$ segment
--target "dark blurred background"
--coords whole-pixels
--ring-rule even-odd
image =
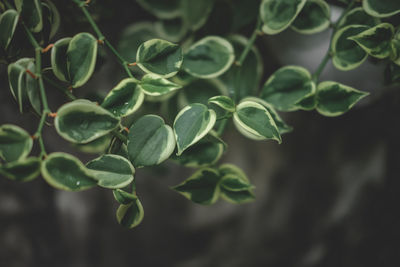
[[[400,112],[400,89],[398,85],[385,85],[383,75],[385,64],[369,60],[356,70],[346,72],[336,71],[330,63],[322,74],[322,80],[335,80],[364,91],[369,91],[370,95],[342,117],[330,118],[324,117],[314,112],[296,112],[281,114],[295,130],[283,136],[283,143],[279,145],[272,142],[256,142],[239,135],[231,125],[223,138],[230,146],[222,161],[236,164],[242,168],[255,186],[256,202],[242,205],[235,205],[220,201],[214,205],[205,207],[192,203],[169,188],[190,176],[194,170],[185,168],[168,161],[155,169],[141,169],[136,172],[137,191],[145,210],[145,218],[138,227],[130,230],[122,228],[115,219],[116,204],[110,190],[99,188],[77,193],[54,190],[40,178],[28,183],[19,183],[0,177],[0,266],[9,267],[42,266],[97,266],[234,267],[244,266],[303,267],[400,267],[400,161],[400,129],[398,125]],[[256,41],[264,62],[264,80],[280,66],[290,64],[301,65],[313,72],[327,50],[330,36],[329,30],[312,36],[304,36],[289,30],[275,36],[263,36]],[[133,1],[93,1],[89,9],[105,34],[114,45],[120,43],[123,28],[140,21],[154,22],[155,18]],[[124,76],[114,58],[101,47],[96,73],[88,84],[74,92],[81,98],[96,93],[105,94]],[[8,87],[6,65],[0,64],[0,124],[11,123],[19,125],[33,134],[39,119],[32,114],[20,115]],[[232,0],[218,0],[207,25],[196,34],[196,38],[210,34],[227,35],[239,11],[232,9]],[[61,29],[55,39],[73,35],[80,31],[92,31],[79,11],[71,2],[54,1],[62,14]],[[45,142],[48,152],[63,151],[78,155],[84,162],[96,156],[80,153],[58,136],[52,127],[47,127],[44,133]],[[62,94],[47,86],[51,109],[56,110],[58,106],[67,101]],[[254,21],[250,20],[234,30],[248,37],[254,27]],[[333,16],[337,17],[341,7],[332,8]],[[257,8],[259,1],[248,1]]]

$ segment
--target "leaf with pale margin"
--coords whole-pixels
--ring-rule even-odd
[[[9,179],[21,182],[25,182],[30,181],[36,178],[40,175],[41,165],[41,159],[34,157],[30,157],[25,159],[24,159],[7,163],[1,166],[0,167],[0,173]]]
[[[282,141],[278,128],[276,124],[271,115],[265,107],[258,103],[251,101],[246,100],[240,102],[237,106],[233,118],[234,124],[239,132],[245,136],[251,139],[256,140],[265,140],[270,139],[275,140],[279,143],[283,142]]]
[[[193,76],[206,79],[218,77],[229,69],[234,60],[234,50],[231,44],[226,39],[216,36],[208,36],[193,44],[185,54],[184,56],[183,69],[188,73]]]
[[[125,205],[121,204],[117,210],[116,215],[118,223],[125,227],[130,228],[136,227],[136,226],[140,224],[143,219],[144,215],[144,212],[143,207],[139,199],[137,198],[136,200],[129,204]]]
[[[118,155],[109,154],[105,154],[91,161],[86,164],[86,167],[91,170],[92,177],[96,180],[98,185],[105,188],[113,189],[122,188],[128,185],[133,181],[134,177],[135,169],[129,161],[123,157]]]
[[[396,0],[363,0],[363,7],[366,12],[372,16],[381,18],[388,17],[392,16],[398,13],[400,13],[400,1]]]
[[[175,146],[175,140],[173,131],[169,125],[166,125],[161,117],[154,115],[145,115],[139,119],[130,127],[128,137],[128,143],[127,145],[129,158],[135,167],[139,167],[150,166],[159,164],[169,158],[169,156],[173,153]]]
[[[276,34],[286,29],[293,22],[304,6],[307,0],[263,0],[260,7],[260,16],[264,24],[262,28],[263,32],[270,34]]]
[[[210,205],[215,203],[218,199],[220,190],[218,184],[220,180],[219,174],[216,170],[209,168],[205,168],[196,172],[190,177],[186,180],[180,184],[171,188],[173,189],[181,194],[188,199],[195,203],[203,205]]]
[[[1,14],[0,17],[0,47],[6,50],[12,39],[18,22],[19,17],[18,12],[12,9],[10,9]]]
[[[216,115],[214,111],[208,108],[202,104],[195,103],[187,106],[178,113],[175,119],[173,126],[178,150],[177,155],[181,155],[183,151],[200,140],[202,138],[212,129],[216,121]]]
[[[112,113],[114,116],[121,117],[129,116],[130,115],[140,108],[144,100],[144,93],[138,85],[137,80],[133,78],[126,78],[119,82],[107,95],[100,106]]]
[[[66,153],[58,152],[50,154],[42,163],[41,172],[43,177],[47,183],[56,188],[61,190],[72,191],[80,191],[88,189],[92,187],[96,186],[97,182],[94,178],[91,171],[86,168],[81,162],[78,158]]]
[[[317,103],[317,110],[321,115],[332,117],[341,115],[351,109],[357,102],[363,98],[368,95],[368,93],[357,90],[353,88],[336,82],[330,81],[325,81],[318,84]]]
[[[305,5],[301,11],[291,25],[291,28],[297,32],[304,34],[313,34],[324,31],[329,27],[330,23],[330,6],[323,0],[308,0]]]
[[[166,79],[154,74],[147,74],[140,80],[139,85],[140,87],[146,95],[153,96],[160,96],[165,95],[174,91],[183,87]]]
[[[158,39],[151,39],[141,44],[138,48],[136,58],[138,66],[146,73],[152,73],[158,75],[162,77],[167,78],[174,76],[179,70],[182,64],[183,59],[182,50],[178,45],[164,40]]]
[[[62,38],[55,42],[53,47],[51,51],[51,64],[52,70],[55,76],[60,80],[66,82],[70,80],[68,72],[67,61],[67,52],[69,44],[72,38],[70,37],[66,37],[68,38]]]
[[[370,55],[377,58],[382,59],[390,56],[391,50],[391,41],[394,35],[395,30],[393,25],[389,23],[383,23],[371,28],[366,30],[354,36],[347,38],[354,41]]]
[[[118,127],[120,120],[112,115],[110,112],[90,101],[86,100],[75,100],[60,107],[57,112],[57,115],[54,122],[56,130],[60,136],[69,141],[75,143],[87,143],[107,134]]]
[[[10,124],[5,124],[0,126],[0,158],[7,162],[11,162],[20,160],[25,158],[31,151],[33,143],[31,136],[23,129],[18,126]]]

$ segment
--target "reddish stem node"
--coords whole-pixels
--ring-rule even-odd
[[[122,128],[128,133],[129,133],[129,129],[126,127]]]
[[[57,116],[57,113],[49,113],[48,116],[54,118]]]
[[[26,69],[26,73],[28,73],[33,79],[37,79],[38,77],[28,69]]]
[[[52,48],[54,47],[54,44],[49,44],[47,47],[42,49],[42,53],[46,53],[47,52]]]
[[[131,63],[128,63],[128,66],[136,66],[138,64],[135,62]]]

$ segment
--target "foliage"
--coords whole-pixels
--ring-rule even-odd
[[[369,94],[335,81],[320,81],[320,75],[330,59],[338,70],[346,71],[356,68],[370,56],[387,63],[390,83],[400,81],[400,27],[392,18],[400,12],[400,3],[396,0],[384,0],[344,1],[342,14],[334,23],[331,18],[331,3],[321,0],[262,0],[248,6],[256,12],[246,10],[238,1],[227,1],[236,13],[245,12],[247,16],[233,16],[231,31],[224,36],[208,35],[195,40],[197,32],[204,28],[217,0],[198,1],[188,0],[165,1],[161,0],[142,0],[137,2],[147,11],[159,19],[154,26],[145,22],[135,23],[124,30],[117,50],[103,34],[87,9],[101,2],[73,0],[76,11],[80,10],[92,28],[92,32],[78,32],[72,37],[57,35],[61,19],[57,6],[49,0],[16,0],[12,3],[0,0],[0,47],[2,54],[2,62],[8,65],[9,87],[21,113],[35,112],[40,118],[36,132],[32,135],[16,125],[7,124],[0,126],[0,173],[7,178],[23,182],[32,180],[40,175],[52,186],[60,190],[79,191],[98,186],[113,190],[114,197],[120,205],[116,214],[118,222],[127,227],[134,227],[143,220],[143,207],[136,194],[135,169],[157,165],[170,158],[176,163],[197,169],[192,176],[173,188],[185,197],[198,204],[209,205],[215,203],[220,197],[232,203],[244,203],[254,200],[254,187],[242,170],[231,164],[217,164],[227,147],[222,138],[229,121],[233,123],[238,132],[253,140],[274,140],[281,144],[283,135],[293,129],[284,122],[277,111],[315,110],[325,116],[339,116],[351,109],[357,102]],[[301,66],[281,66],[261,85],[263,61],[254,43],[261,34],[272,35],[290,29],[302,34],[314,34],[332,28],[330,47],[318,68],[313,73]],[[71,91],[85,86],[96,71],[100,52],[107,48],[113,54],[126,74],[98,103],[85,99],[77,99]],[[52,123],[50,117],[54,117],[53,125],[59,135],[83,151],[96,153],[100,156],[84,165],[78,157],[62,152],[47,154],[42,134],[45,125]],[[64,93],[69,100],[53,113],[49,108],[45,86],[50,84]],[[236,33],[239,28],[253,24],[256,26],[249,39]],[[149,102],[161,102],[163,109],[139,112]],[[40,145],[40,155],[30,156],[34,141]],[[22,34],[24,42],[18,41]]]

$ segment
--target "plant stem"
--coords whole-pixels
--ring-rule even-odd
[[[69,100],[73,100],[77,99],[69,90],[61,86],[49,78],[43,75],[43,79],[48,83],[57,89],[61,92],[65,94]]]
[[[83,2],[79,0],[73,0],[80,8],[84,14],[86,18],[92,27],[97,36],[99,41],[104,42],[105,44],[116,57],[122,66],[129,77],[133,78],[133,76],[131,72],[128,67],[128,63],[119,53],[111,44],[105,37],[88,11],[85,6],[85,2]]]
[[[41,68],[41,54],[42,48],[36,40],[33,35],[24,23],[22,23],[24,29],[27,35],[28,39],[35,50],[35,76],[37,77],[38,81],[41,100],[43,106],[42,113],[38,127],[33,137],[38,139],[41,151],[40,156],[41,157],[46,155],[45,147],[43,142],[42,133],[43,128],[46,119],[49,113],[51,112],[48,106],[47,98],[44,86]]]
[[[321,62],[318,66],[316,70],[313,74],[312,77],[315,83],[317,83],[321,74],[329,61],[332,57],[331,44],[333,37],[337,30],[337,27],[344,17],[351,9],[353,7],[357,0],[353,0],[341,14],[334,24],[332,24],[333,31],[330,38],[329,47],[326,53]]]
[[[260,29],[261,25],[261,20],[260,16],[258,16],[256,25],[255,29],[252,34],[245,48],[240,56],[238,62],[237,60],[236,65],[241,66],[246,58],[250,50],[253,46],[256,39],[259,34]]]
[[[126,136],[125,136],[117,130],[113,130],[112,133],[113,135],[119,139],[125,144],[127,144],[127,142],[128,140]]]

